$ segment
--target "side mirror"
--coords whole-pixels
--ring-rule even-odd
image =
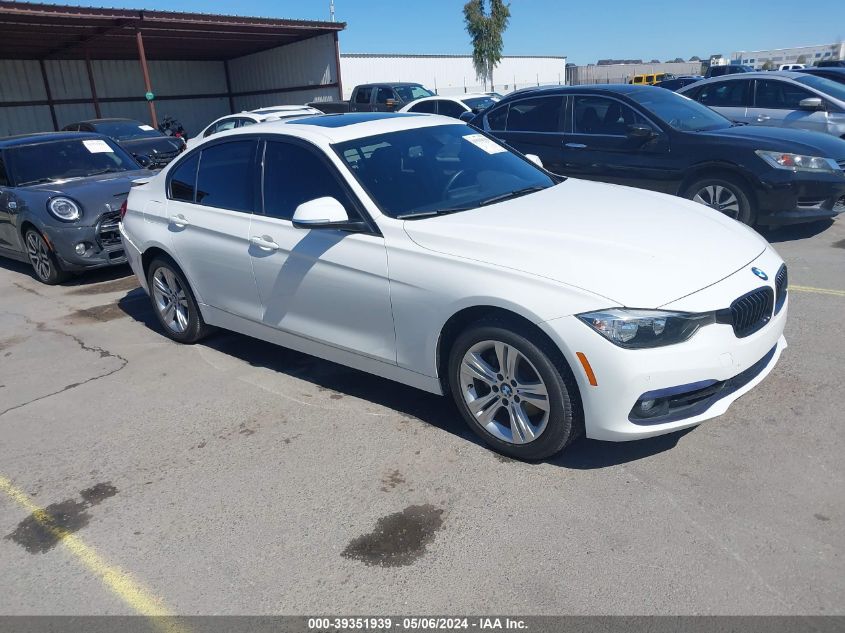
[[[137,163],[143,168],[148,168],[152,164],[152,160],[149,156],[145,155],[133,155]]]
[[[632,124],[627,126],[627,138],[636,139],[644,141],[649,140],[656,135],[654,131],[650,126],[642,124]]]
[[[544,166],[540,157],[534,154],[526,154],[525,157],[530,161],[539,167],[544,169]]]
[[[385,103],[386,106],[388,110],[393,110],[396,106],[396,100],[394,99],[387,99]]]
[[[815,111],[824,109],[824,103],[822,99],[818,97],[811,97],[803,99],[799,102],[799,108],[803,110]]]
[[[324,228],[351,231],[362,231],[367,229],[366,223],[359,221],[350,221],[346,210],[339,201],[331,197],[322,197],[300,204],[296,209],[292,218],[292,223],[295,228],[306,229]]]

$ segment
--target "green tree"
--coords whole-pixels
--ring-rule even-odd
[[[502,0],[491,0],[489,15],[485,10],[485,0],[469,0],[464,6],[463,10],[466,30],[470,36],[473,48],[473,64],[476,72],[477,78],[482,80],[486,89],[489,81],[491,91],[495,89],[493,82],[493,70],[501,61],[503,45],[503,34],[508,25],[510,15],[509,4],[505,4]]]
[[[806,64],[807,62],[807,56],[802,54],[797,58],[796,63],[802,64]]]
[[[767,71],[775,70],[776,66],[775,65],[771,60],[767,60],[762,66],[762,70]]]

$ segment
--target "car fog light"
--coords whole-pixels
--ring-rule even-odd
[[[656,400],[645,400],[640,402],[639,409],[640,407],[641,412],[646,413],[650,411],[654,406],[656,404]]]
[[[79,243],[75,245],[75,250],[76,254],[81,256],[84,255],[88,248],[86,243],[82,242]]]

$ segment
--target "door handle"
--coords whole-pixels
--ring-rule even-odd
[[[189,225],[190,223],[183,214],[179,214],[170,217],[170,223],[178,227],[183,228]]]
[[[252,236],[250,239],[251,244],[252,244],[263,250],[270,251],[275,251],[279,250],[279,246],[271,237],[267,236]]]
[[[577,143],[568,142],[564,143],[565,148],[576,149],[583,149],[587,148],[587,145],[582,143]]]
[[[762,122],[767,121],[771,119],[771,117],[766,115],[760,115],[756,118],[758,122]]]

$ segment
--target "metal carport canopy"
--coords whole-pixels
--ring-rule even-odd
[[[0,59],[102,59],[138,59],[137,32],[142,32],[147,59],[160,60],[227,60],[274,48],[320,35],[336,33],[346,28],[344,23],[139,10],[82,7],[16,2],[0,0]]]

